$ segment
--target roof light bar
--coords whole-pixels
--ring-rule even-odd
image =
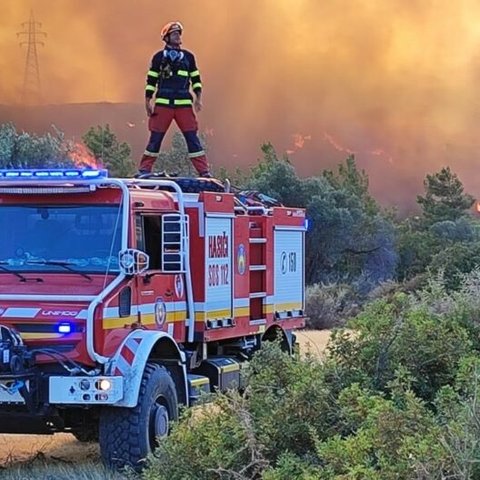
[[[107,170],[101,169],[100,170],[94,169],[74,169],[25,169],[27,170],[19,169],[0,169],[0,180],[9,179],[16,180],[20,179],[25,180],[35,180],[44,179],[48,180],[57,179],[81,179],[86,180],[90,179],[105,178],[109,176]]]

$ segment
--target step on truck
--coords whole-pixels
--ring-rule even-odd
[[[178,417],[179,405],[192,406],[203,392],[223,391],[240,386],[240,366],[266,341],[280,338],[284,349],[292,351],[295,329],[304,326],[304,240],[306,221],[304,209],[245,203],[225,185],[214,179],[168,178],[114,179],[103,170],[55,169],[51,170],[0,170],[0,433],[45,434],[68,431],[81,441],[99,441],[104,463],[118,467],[129,465],[137,468]]]

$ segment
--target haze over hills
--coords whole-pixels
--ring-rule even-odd
[[[315,175],[327,168],[334,168],[350,154],[355,153],[358,166],[365,169],[370,179],[371,192],[383,205],[396,207],[403,213],[415,208],[416,195],[422,192],[422,183],[426,173],[437,171],[444,165],[450,165],[464,183],[466,190],[475,196],[480,190],[480,180],[477,173],[473,174],[471,160],[473,148],[467,145],[446,144],[433,146],[430,141],[433,134],[426,133],[421,137],[406,136],[405,141],[398,144],[387,137],[383,141],[387,148],[380,148],[381,137],[376,144],[371,135],[367,137],[362,126],[355,124],[338,124],[333,120],[324,122],[328,129],[304,133],[297,133],[295,122],[286,118],[270,129],[245,129],[243,136],[229,136],[228,119],[210,110],[200,113],[200,131],[207,137],[210,162],[215,166],[248,168],[261,157],[260,147],[263,142],[271,141],[280,155],[287,154],[301,176]],[[125,141],[131,146],[133,159],[139,158],[144,150],[148,134],[143,104],[101,102],[36,106],[0,105],[0,123],[13,122],[18,130],[39,133],[53,132],[52,125],[64,132],[67,138],[80,142],[82,137],[91,126],[109,124],[120,141]],[[163,148],[169,148],[172,133],[176,129],[172,128],[164,142]],[[414,159],[423,159],[422,163]]]

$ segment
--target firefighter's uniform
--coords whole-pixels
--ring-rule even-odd
[[[139,167],[139,173],[150,173],[159,154],[162,141],[172,121],[175,120],[185,138],[190,158],[195,168],[200,176],[210,176],[206,155],[198,136],[198,124],[193,109],[193,98],[190,92],[190,87],[196,93],[201,92],[202,86],[200,75],[194,55],[189,51],[177,48],[171,48],[167,45],[164,49],[158,52],[153,56],[150,68],[147,74],[145,94],[146,99],[150,99],[155,95],[155,107],[149,119],[150,138]]]

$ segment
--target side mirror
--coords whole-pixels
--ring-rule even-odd
[[[137,275],[142,273],[149,269],[149,256],[144,252],[140,250],[134,249],[127,249],[119,252],[119,262],[120,268],[123,274],[128,275]]]

